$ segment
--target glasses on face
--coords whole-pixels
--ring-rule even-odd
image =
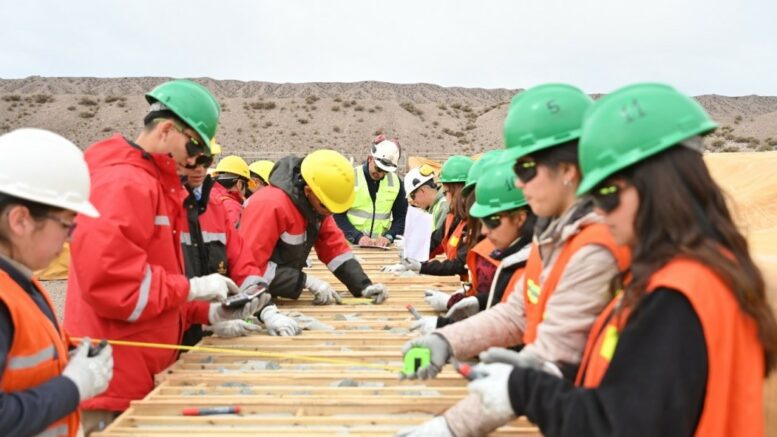
[[[75,221],[70,222],[65,220],[60,217],[51,214],[44,217],[56,222],[62,226],[66,230],[66,234],[69,239],[72,236],[77,224]]]
[[[187,137],[186,150],[188,157],[197,157],[201,155],[205,154],[206,150],[205,145],[200,141],[196,138],[186,132],[185,127],[179,125],[176,121],[168,119],[161,119],[164,120],[170,120],[177,131]]]
[[[503,216],[502,214],[495,214],[490,216],[479,219],[483,225],[490,230],[496,229],[500,226],[502,222],[501,220]]]
[[[612,183],[606,183],[600,185],[593,189],[591,194],[596,207],[607,213],[611,212],[618,208],[620,201],[620,193],[621,189],[619,186]]]
[[[213,157],[211,156],[199,155],[193,164],[188,164],[184,165],[185,168],[190,169],[194,169],[200,166],[207,168],[211,166],[213,162]]]
[[[523,183],[527,183],[537,176],[537,165],[536,161],[529,159],[521,159],[515,163],[513,168],[514,172],[519,180]]]

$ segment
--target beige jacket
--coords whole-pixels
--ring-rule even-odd
[[[611,299],[609,288],[610,281],[618,272],[617,264],[613,255],[602,246],[592,245],[582,248],[571,257],[568,264],[547,304],[545,318],[538,327],[535,342],[525,346],[521,353],[532,352],[544,360],[552,363],[579,364],[589,331],[598,315]],[[515,290],[504,304],[499,304],[474,316],[436,331],[448,341],[456,358],[463,359],[471,358],[491,347],[508,347],[521,344],[526,323],[524,307],[523,280],[519,280]],[[590,211],[590,205],[581,199],[560,217],[549,224],[534,240],[543,262],[543,269],[539,284],[543,284],[566,242],[586,225],[601,222],[601,217]],[[477,397],[469,396],[446,412],[445,417],[454,435],[458,437],[484,435],[502,424],[478,423],[484,419],[477,413],[479,406]]]

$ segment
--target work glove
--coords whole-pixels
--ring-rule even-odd
[[[329,283],[314,276],[307,273],[306,278],[305,286],[314,296],[313,304],[318,305],[341,304],[341,299],[339,295],[332,287]]]
[[[423,423],[423,424],[413,427],[400,430],[394,437],[454,437],[449,428],[446,419],[442,416],[437,416],[430,420]]]
[[[456,321],[460,321],[478,313],[480,309],[478,300],[474,295],[461,300],[451,307],[449,311],[446,313],[445,317]]]
[[[113,367],[114,365],[111,345],[106,345],[95,357],[88,357],[90,345],[89,338],[84,338],[81,343],[74,352],[70,355],[68,363],[63,371],[62,375],[67,378],[73,381],[77,388],[79,395],[79,400],[84,401],[92,398],[104,392],[108,387],[113,375]]]
[[[439,290],[432,289],[424,290],[424,299],[434,310],[439,311],[445,311],[448,309],[447,304],[450,298],[450,295]]]
[[[487,364],[494,363],[502,363],[518,367],[530,368],[542,371],[558,377],[562,379],[563,376],[560,370],[554,363],[542,359],[531,348],[525,348],[518,352],[504,348],[492,347],[487,350],[479,354],[480,361]]]
[[[252,316],[248,321],[240,319],[235,320],[231,320],[215,323],[208,328],[217,336],[224,338],[230,338],[246,336],[261,332],[262,328],[255,322],[259,322]]]
[[[372,298],[372,303],[376,304],[380,304],[384,302],[389,296],[387,288],[382,284],[374,284],[369,286],[362,290],[361,295],[366,298]]]
[[[271,299],[271,294],[264,292],[241,307],[230,308],[226,307],[219,303],[214,303],[210,305],[209,312],[209,324],[212,325],[221,322],[233,320],[245,319],[250,317],[260,309],[269,303]]]
[[[280,313],[275,305],[267,305],[260,313],[259,319],[264,323],[268,330],[268,333],[272,336],[295,336],[301,334],[301,329],[295,320],[287,316]]]
[[[437,322],[438,318],[433,316],[426,316],[414,321],[411,326],[410,331],[418,330],[421,333],[425,335],[430,334],[435,330],[437,326]]]
[[[447,341],[442,336],[435,334],[432,334],[408,341],[402,348],[403,357],[412,347],[424,347],[430,350],[430,365],[420,368],[417,372],[410,375],[401,374],[401,379],[407,378],[412,379],[432,379],[437,375],[452,356],[451,348]]]
[[[401,235],[396,237],[393,243],[396,248],[403,249],[404,247],[404,237]]]
[[[478,364],[472,370],[485,375],[476,379],[469,383],[468,386],[470,392],[480,397],[482,407],[480,412],[472,412],[473,415],[482,415],[490,422],[506,423],[515,418],[516,415],[512,408],[509,396],[508,381],[510,375],[514,368],[513,366],[502,363],[496,363],[492,364]]]
[[[196,277],[189,279],[190,288],[188,297],[188,301],[198,300],[213,301],[224,301],[229,294],[234,294],[238,293],[240,289],[231,279],[217,273],[204,276]]]
[[[421,268],[421,262],[411,258],[403,258],[401,262],[406,268],[406,270],[416,272],[414,273],[419,273]]]
[[[380,271],[382,272],[389,273],[399,273],[407,271],[408,269],[406,265],[402,263],[398,263],[400,264],[395,264],[383,266]]]

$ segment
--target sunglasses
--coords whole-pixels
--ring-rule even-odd
[[[525,159],[519,160],[514,164],[513,170],[517,177],[521,182],[525,184],[527,183],[537,176],[537,165],[536,161],[529,159]]]
[[[214,160],[212,156],[199,155],[193,164],[187,164],[183,166],[187,169],[194,169],[200,166],[207,168],[211,166]]]
[[[49,219],[56,222],[62,226],[66,230],[66,234],[69,239],[72,236],[77,224],[75,221],[71,222],[65,220],[55,215],[46,215],[45,218]]]
[[[602,184],[593,189],[591,193],[595,206],[607,213],[609,213],[617,209],[620,203],[620,195],[621,187],[611,183],[609,184]]]
[[[490,216],[479,219],[483,225],[490,230],[494,230],[500,226],[502,222],[501,220],[503,216],[502,214],[495,214]]]
[[[205,154],[207,150],[204,144],[186,132],[184,127],[179,124],[175,121],[170,119],[160,119],[163,120],[170,120],[177,131],[187,137],[186,150],[188,157],[197,157]]]

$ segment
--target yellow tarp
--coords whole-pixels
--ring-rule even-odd
[[[45,269],[35,272],[35,276],[40,280],[44,281],[49,280],[63,280],[67,279],[70,260],[70,254],[69,243],[65,243],[61,252],[57,258]]]

